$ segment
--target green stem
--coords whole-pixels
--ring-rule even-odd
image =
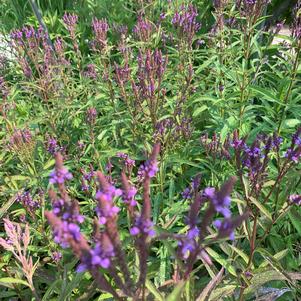
[[[298,66],[298,60],[301,48],[301,47],[298,47],[297,50],[296,56],[293,67],[292,75],[290,83],[288,89],[287,93],[284,100],[284,106],[285,106],[282,111],[282,115],[280,119],[277,131],[278,134],[280,134],[280,130],[284,119],[286,114],[286,106],[288,102],[289,97],[291,93],[293,86],[294,83],[296,78]]]

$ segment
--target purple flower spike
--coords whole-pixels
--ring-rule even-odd
[[[176,11],[172,20],[172,24],[180,31],[180,35],[186,40],[187,40],[188,44],[191,45],[193,40],[194,35],[198,32],[201,27],[201,26],[200,22],[199,24],[196,19],[198,15],[197,10],[193,5],[187,5],[189,6],[182,5],[179,11]]]
[[[73,179],[71,178],[73,177],[72,175],[68,170],[68,169],[64,167],[58,170],[55,170],[50,173],[50,178],[49,182],[52,184],[62,184],[67,180]]]
[[[97,18],[93,18],[92,24],[92,28],[94,33],[95,39],[92,43],[92,48],[93,46],[94,50],[102,50],[106,47],[107,43],[107,33],[109,29],[109,26],[106,20],[107,19],[103,19],[99,20]]]
[[[86,119],[88,124],[92,125],[96,122],[97,112],[96,108],[92,107],[91,107],[87,109],[86,115]]]
[[[120,152],[115,155],[120,158],[124,159],[124,163],[127,168],[131,168],[131,167],[135,166],[135,160],[131,159],[128,154]]]
[[[135,205],[136,207],[137,203],[135,200],[135,196],[137,192],[137,189],[133,186],[129,188],[128,191],[124,191],[122,195],[122,198],[124,202],[130,206],[134,207]]]
[[[216,211],[217,212],[222,214],[225,218],[229,218],[231,216],[231,212],[229,208],[231,203],[230,193],[236,180],[235,177],[232,177],[224,184],[220,190],[220,191],[216,192],[214,188],[206,188],[204,191],[204,195],[209,199],[210,199]]]
[[[115,187],[107,182],[106,178],[101,172],[97,172],[98,181],[99,181],[101,188],[97,191],[96,196],[95,196],[98,201],[98,205],[96,209],[99,219],[99,223],[102,224],[106,224],[108,220],[108,219],[115,218],[120,210],[117,206],[114,205],[114,199],[122,195],[122,190]]]
[[[144,220],[140,217],[138,217],[135,222],[134,226],[130,229],[130,234],[133,236],[135,236],[139,234],[144,234],[150,237],[154,236],[155,234],[155,232],[153,228],[154,225],[153,225],[152,221],[148,220]]]
[[[149,160],[147,161],[139,167],[138,173],[138,177],[140,180],[141,181],[146,177],[147,177],[151,178],[155,176],[158,170],[158,165],[156,160]]]
[[[189,256],[191,252],[195,251],[198,246],[197,240],[199,235],[200,231],[196,226],[194,226],[190,228],[186,236],[180,239],[178,243],[179,247],[180,247],[181,253],[184,259],[187,259]]]
[[[219,232],[224,234],[227,233],[229,237],[230,240],[234,241],[235,237],[233,229],[231,222],[231,220],[225,220],[227,219],[223,220],[225,221],[217,220],[213,223],[215,227],[219,230]]]
[[[233,241],[235,238],[234,230],[239,226],[240,226],[242,222],[248,218],[248,213],[245,213],[245,214],[232,218],[225,218],[222,222],[221,220],[217,220],[214,222],[214,226],[218,229],[218,233],[217,238],[222,238],[229,237],[229,239]]]

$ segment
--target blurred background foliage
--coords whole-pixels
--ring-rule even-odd
[[[109,12],[110,22],[117,22],[120,24],[126,24],[130,27],[135,23],[135,13],[138,8],[139,1],[135,0],[128,1],[118,0],[37,0],[35,1],[42,12],[45,22],[51,31],[58,28],[60,25],[59,20],[65,11],[76,13],[79,17],[83,28],[87,28],[86,24],[89,24],[93,16],[100,18],[107,17]],[[20,27],[27,23],[35,23],[36,21],[29,0],[2,0],[0,4],[0,29],[5,32],[10,32],[13,28]],[[291,11],[297,0],[272,0],[268,9],[268,15],[274,15],[269,21],[269,26],[274,24],[279,20],[285,19],[289,25],[291,18]],[[213,8],[213,0],[195,0],[194,3],[199,9],[200,14],[204,17],[205,23],[203,26],[203,30],[212,25],[214,21],[211,12]],[[155,0],[156,7],[159,8],[167,0]]]

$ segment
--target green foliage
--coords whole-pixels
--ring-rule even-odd
[[[198,259],[187,279],[180,279],[178,273],[187,263],[177,257],[177,244],[175,240],[153,241],[149,258],[145,300],[300,300],[300,257],[301,209],[290,204],[288,196],[301,193],[300,163],[287,163],[284,154],[291,144],[291,136],[301,124],[300,42],[291,37],[283,37],[290,45],[272,43],[275,35],[264,29],[264,23],[271,21],[265,9],[257,18],[251,19],[240,14],[231,0],[220,9],[214,9],[210,0],[174,1],[171,5],[166,1],[103,0],[53,1],[36,1],[49,32],[53,44],[59,37],[63,39],[63,53],[54,52],[53,61],[47,65],[47,47],[42,42],[33,52],[27,47],[13,49],[14,57],[0,65],[0,76],[5,78],[5,86],[0,84],[2,98],[0,124],[1,151],[0,156],[0,218],[7,217],[16,222],[25,217],[30,227],[31,241],[27,251],[37,265],[33,280],[35,290],[25,279],[22,267],[9,250],[0,249],[0,299],[40,300],[114,300],[111,294],[100,291],[89,272],[75,273],[78,261],[70,249],[63,249],[52,241],[52,233],[44,214],[52,206],[48,194],[50,173],[56,163],[49,149],[51,138],[57,141],[56,150],[64,154],[65,164],[74,176],[68,187],[68,194],[79,203],[80,211],[86,218],[81,230],[87,238],[91,236],[96,203],[95,196],[97,185],[93,182],[88,192],[81,190],[82,171],[99,170],[106,173],[108,162],[114,166],[110,174],[120,187],[120,171],[128,171],[117,154],[122,151],[135,160],[135,165],[129,174],[130,181],[138,186],[138,206],[143,203],[141,186],[136,177],[139,167],[147,158],[156,140],[160,142],[159,171],[151,187],[152,211],[157,235],[172,237],[177,234],[185,234],[189,228],[184,222],[191,202],[183,199],[182,192],[196,175],[201,174],[201,190],[207,187],[218,187],[233,174],[238,178],[232,197],[231,211],[237,215],[249,211],[249,218],[237,227],[235,242],[223,238],[216,240],[218,232],[211,224],[206,228],[205,249],[210,260]],[[252,181],[247,169],[238,168],[234,150],[228,147],[230,159],[200,143],[200,137],[207,133],[211,143],[215,133],[220,147],[237,130],[250,146],[260,134],[272,135],[276,133],[284,138],[280,150],[272,152],[259,189]],[[132,84],[140,85],[139,65],[148,54],[153,55],[156,49],[162,50],[163,59],[169,57],[162,78],[155,77],[156,92],[152,98],[146,94],[138,101]],[[25,24],[39,26],[28,1],[6,0],[0,4],[0,31],[6,34]],[[182,2],[196,4],[202,28],[193,37],[191,42],[172,23],[172,18]],[[130,222],[123,203],[118,200],[121,210],[118,220],[122,242],[127,254],[127,260],[133,268],[133,278],[137,277],[139,257],[128,233]],[[104,48],[94,51],[90,44],[95,38],[91,25],[92,17],[106,18],[110,26]],[[152,31],[146,39],[139,38],[133,31],[140,13],[152,23]],[[40,207],[31,211],[15,199],[18,195],[29,190],[34,199],[39,201]],[[77,14],[79,19],[73,38],[62,20],[65,11]],[[12,138],[18,129],[28,129],[32,136],[30,143],[14,144]],[[116,73],[118,67],[128,69],[127,79],[121,84]],[[114,28],[126,24],[129,32],[121,36]],[[89,121],[88,111],[95,107],[97,114],[95,120]],[[26,77],[23,58],[32,70],[31,77]],[[86,74],[91,64],[95,67],[96,78]],[[52,255],[57,251],[62,252],[62,259],[56,262]],[[231,27],[225,20],[236,17],[236,25]],[[268,8],[269,12],[278,4],[276,0]],[[5,238],[4,229],[1,224],[1,237]],[[161,11],[166,14],[159,23]],[[164,128],[163,135],[159,130],[162,123]],[[172,125],[163,124],[171,119]],[[110,278],[113,288],[116,283]],[[200,212],[205,213],[206,205]]]

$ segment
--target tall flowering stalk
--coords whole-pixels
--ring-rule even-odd
[[[66,12],[63,17],[63,21],[70,35],[70,37],[72,41],[74,49],[77,54],[79,54],[79,47],[76,36],[76,26],[78,22],[78,16],[75,14],[68,13]]]
[[[162,101],[161,99],[164,98],[164,91],[162,88],[162,83],[166,69],[168,61],[167,56],[163,56],[161,51],[157,49],[153,52],[147,48],[145,54],[141,51],[139,52],[138,57],[138,72],[137,70],[138,83],[132,82],[132,87],[135,97],[137,104],[141,106],[145,99],[146,100],[149,111],[150,116],[154,127],[155,128],[157,120],[157,115],[158,109]]]
[[[25,77],[38,82],[37,91],[44,101],[48,102],[50,98],[58,94],[61,90],[61,85],[59,80],[61,75],[58,71],[65,68],[68,63],[64,57],[63,51],[64,47],[61,39],[56,40],[54,48],[49,42],[49,38],[48,33],[44,31],[42,27],[35,28],[31,26],[25,26],[21,29],[13,30],[10,35],[11,40],[10,41],[12,47],[16,55],[16,58],[22,70]]]
[[[70,199],[65,186],[65,182],[71,179],[72,175],[63,164],[62,158],[59,152],[56,156],[56,166],[54,171],[50,175],[50,183],[57,185],[59,195],[53,190],[49,190],[49,195],[52,201],[53,207],[52,212],[46,212],[46,216],[53,228],[54,240],[64,248],[71,247],[81,262],[77,271],[89,270],[99,285],[101,289],[111,293],[118,301],[121,297],[112,286],[107,282],[105,277],[100,273],[99,268],[103,269],[114,279],[116,284],[122,291],[124,295],[135,298],[142,293],[146,281],[147,261],[149,249],[149,237],[154,234],[153,226],[151,219],[150,180],[154,176],[158,169],[156,159],[159,152],[159,145],[156,145],[149,160],[141,168],[141,175],[143,178],[144,185],[143,203],[141,212],[136,211],[134,198],[137,191],[136,188],[130,185],[125,175],[123,173],[123,191],[117,188],[108,182],[105,176],[100,172],[96,173],[99,185],[95,198],[97,202],[96,212],[98,216],[93,238],[94,246],[91,246],[81,233],[79,225],[84,221],[83,217],[79,213],[79,208],[77,202]],[[130,273],[125,254],[123,250],[117,223],[118,213],[121,210],[114,204],[115,200],[118,196],[122,196],[124,203],[127,204],[133,223],[130,233],[134,236],[140,257],[140,276],[135,285]],[[119,272],[123,273],[124,279],[120,279]]]
[[[253,221],[252,227],[247,230],[247,238],[250,244],[249,259],[244,273],[252,275],[251,270],[256,250],[271,230],[273,226],[280,217],[287,213],[291,205],[298,204],[300,199],[298,194],[287,195],[287,204],[279,205],[284,191],[282,187],[284,180],[286,183],[286,176],[297,167],[301,157],[301,128],[298,128],[291,138],[289,145],[284,150],[284,140],[275,133],[272,135],[258,135],[251,144],[248,144],[247,137],[240,137],[238,131],[234,131],[232,139],[228,140],[226,149],[227,149],[228,160],[236,168],[245,201],[247,205],[248,211]],[[221,213],[224,217],[224,221],[215,220],[214,225],[219,229],[220,233],[226,233],[233,239],[233,234],[226,229],[232,224],[236,224],[240,219],[230,222],[229,218],[230,212],[227,206],[229,199],[225,198],[223,203],[219,202],[216,193],[210,189],[205,189],[205,194],[212,200],[216,211]],[[260,236],[258,234],[259,223],[262,215],[266,218],[267,212],[271,212],[268,225],[264,226],[264,234]],[[225,145],[221,143],[214,143],[212,146],[215,152],[219,154],[223,154]],[[207,143],[208,137],[202,137],[201,140],[205,149],[210,149],[212,142]],[[244,293],[248,283],[241,287],[239,300],[244,300]],[[276,168],[271,169],[271,159]],[[218,141],[215,135],[212,139],[213,142]],[[270,202],[272,195],[275,202]],[[268,182],[273,183],[265,187]],[[223,238],[223,234],[218,235]],[[298,181],[297,187],[300,181]]]
[[[201,24],[197,21],[197,17],[198,15],[196,7],[195,7],[191,4],[187,5],[187,6],[183,4],[178,11],[177,9],[173,17],[172,22],[173,26],[177,29],[178,33],[179,39],[184,41],[186,42],[189,49],[191,49],[193,41],[195,35],[199,30],[201,26]]]
[[[140,41],[145,42],[150,42],[154,28],[153,24],[146,18],[145,17],[144,19],[142,15],[138,15],[138,18],[137,23],[134,27],[133,31],[135,35]]]
[[[36,144],[35,139],[32,134],[30,130],[28,128],[20,129],[15,128],[13,132],[9,138],[8,147],[8,149],[14,153],[21,161],[32,164],[32,158],[34,150]]]
[[[92,23],[92,27],[94,34],[94,39],[92,43],[93,48],[95,51],[99,51],[101,52],[105,50],[107,46],[107,35],[109,28],[109,26],[106,19],[101,19],[93,18]]]

